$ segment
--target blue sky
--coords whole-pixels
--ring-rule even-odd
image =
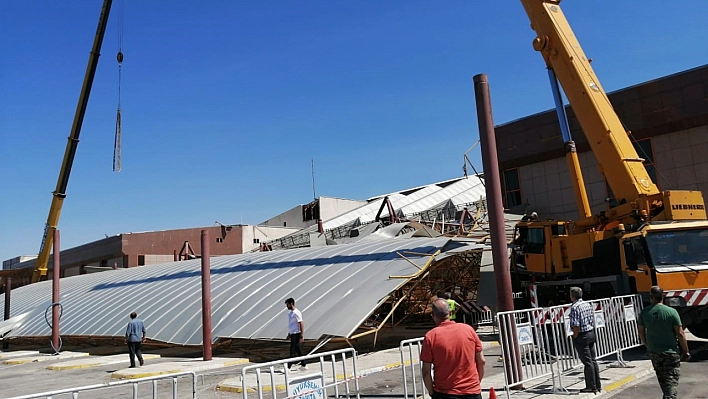
[[[461,176],[462,154],[478,139],[472,77],[482,72],[489,75],[495,123],[500,124],[553,107],[542,57],[530,48],[534,35],[519,1],[255,1],[115,0],[59,225],[64,249],[123,232],[207,226],[215,222],[255,224],[313,198],[310,161],[314,157],[317,195],[358,199]],[[0,7],[0,177],[0,260],[37,253],[71,126],[102,1],[3,1]],[[708,51],[706,0],[689,0],[670,4],[665,1],[566,1],[561,5],[605,89],[611,91],[705,64]],[[117,60],[120,6],[123,6],[123,171],[115,174],[111,168],[117,101]],[[471,159],[481,169],[479,153]]]

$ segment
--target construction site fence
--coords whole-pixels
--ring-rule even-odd
[[[331,395],[335,397],[360,398],[359,380],[362,376],[358,373],[357,362],[357,354],[354,348],[348,348],[323,353],[298,357],[251,365],[243,368],[241,372],[242,391],[243,399],[248,399],[249,395],[255,396],[259,399],[269,398],[276,399],[325,399]],[[291,364],[298,367],[303,360],[307,363],[307,369],[294,372],[290,370]]]
[[[417,399],[421,395],[423,399],[429,399],[422,380],[420,354],[424,337],[402,340],[399,345],[399,350],[401,359],[401,363],[403,383],[404,399]]]
[[[158,382],[166,380],[171,380],[171,398],[178,399],[178,379],[191,378],[191,398],[197,398],[196,390],[196,383],[197,381],[195,372],[180,372],[174,373],[142,378],[118,381],[57,390],[9,398],[10,399],[52,398],[71,395],[70,397],[74,399],[81,398],[80,394],[101,390],[111,389],[115,392],[119,387],[132,386],[132,398],[137,399],[140,386],[151,386],[152,394],[153,399],[158,399]],[[160,397],[166,397],[161,391]],[[141,397],[145,397],[145,393],[141,393]],[[183,393],[182,397],[186,397]]]
[[[510,388],[535,380],[551,378],[553,383],[552,389],[554,393],[568,392],[563,383],[563,376],[582,365],[575,350],[569,318],[571,305],[560,305],[547,308],[538,308],[498,313],[499,340],[505,365],[505,386],[508,396]],[[638,334],[637,318],[643,307],[640,295],[627,295],[587,301],[594,309],[594,329],[596,337],[595,349],[597,360],[615,355],[618,367],[626,366],[621,352],[641,345]]]

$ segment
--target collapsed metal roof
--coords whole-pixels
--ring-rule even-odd
[[[447,250],[458,252],[464,246],[479,250],[479,244],[458,242],[446,237],[428,238],[399,238],[362,241],[354,244],[211,257],[212,328],[214,338],[281,339],[287,335],[286,298],[293,297],[304,316],[306,339],[320,339],[327,336],[350,337],[390,294],[414,278],[426,267],[434,254],[444,255]],[[145,321],[149,339],[173,344],[198,345],[202,343],[201,322],[201,296],[200,259],[110,271],[61,279],[61,301],[63,308],[61,331],[62,336],[123,337],[130,312],[135,311]],[[11,319],[0,324],[0,334],[9,331],[4,338],[48,336],[52,333],[45,319],[45,311],[51,304],[51,282],[47,281],[18,288],[12,291]]]
[[[453,222],[462,210],[469,207],[471,211],[485,207],[486,212],[485,190],[482,176],[477,175],[468,176],[449,180],[368,199],[368,203],[336,217],[326,220],[322,223],[326,238],[340,243],[342,239],[347,240],[351,231],[363,225],[376,223],[377,214],[381,218],[390,218],[389,211],[381,206],[388,200],[398,217],[409,220],[428,224]],[[309,227],[268,242],[271,249],[284,249],[300,247],[315,246],[311,241],[312,233],[318,232],[318,226],[314,225]]]

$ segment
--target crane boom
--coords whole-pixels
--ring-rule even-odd
[[[92,85],[96,71],[101,48],[112,3],[112,0],[104,0],[96,32],[85,75],[72,126],[61,167],[56,188],[54,192],[46,224],[39,254],[32,277],[32,282],[36,282],[46,278],[49,255],[53,242],[53,235],[58,223],[71,171],[88,102]]]
[[[548,67],[554,71],[562,86],[604,175],[617,200],[631,202],[643,195],[649,196],[661,193],[653,182],[631,142],[625,129],[610,102],[562,11],[559,6],[560,0],[521,0],[531,22],[531,26],[537,35],[533,42],[534,49],[541,52]]]

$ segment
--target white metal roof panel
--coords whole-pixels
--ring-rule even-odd
[[[477,176],[473,175],[455,182],[445,187],[419,199],[401,208],[404,214],[409,215],[425,211],[436,207],[446,201],[450,200],[456,205],[460,205],[474,202],[485,196],[485,189],[481,179]]]
[[[286,298],[293,297],[304,316],[306,339],[317,339],[325,335],[349,337],[376,308],[380,301],[408,280],[388,277],[415,274],[419,269],[395,253],[411,251],[405,256],[422,267],[428,258],[414,253],[433,253],[445,246],[450,238],[431,238],[389,239],[355,244],[211,257],[211,279],[213,338],[226,337],[260,339],[285,338],[287,331],[287,311],[283,303]],[[201,321],[200,259],[68,277],[61,280],[62,305],[61,334],[77,336],[123,336],[131,311],[135,311],[146,322],[149,339],[176,344],[197,345],[202,342]],[[52,333],[44,319],[44,311],[50,304],[51,280],[17,288],[12,291],[12,316],[28,313],[27,317],[19,321],[8,336],[47,336]],[[0,299],[0,310],[5,302]]]

